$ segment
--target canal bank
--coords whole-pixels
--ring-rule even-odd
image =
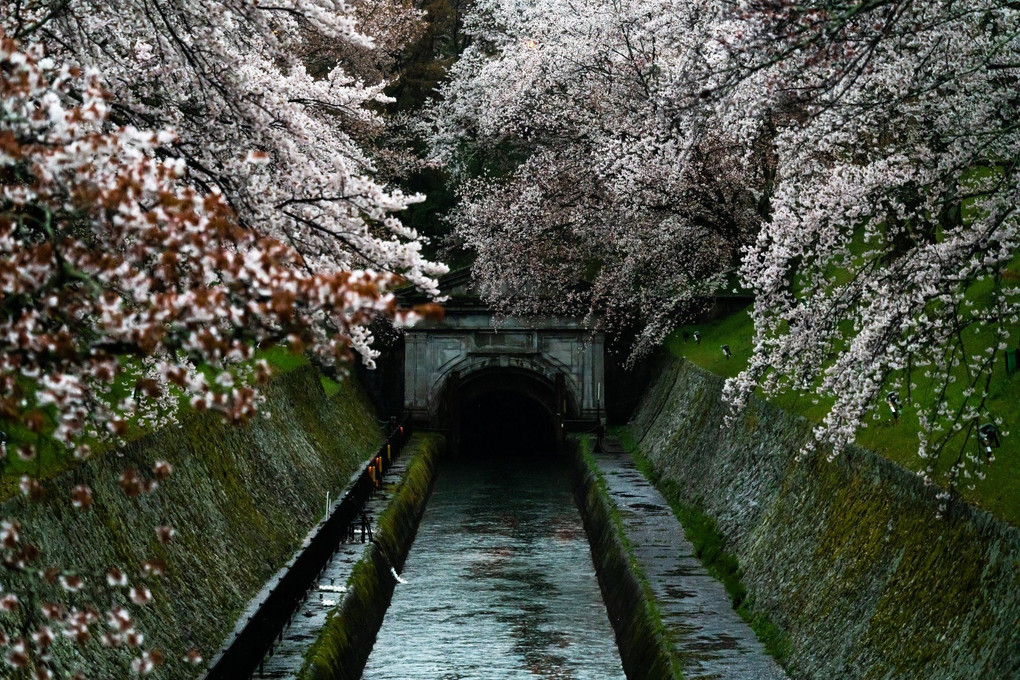
[[[381,514],[406,479],[409,462],[404,450],[410,434],[404,425],[393,427],[389,437],[367,464],[355,474],[329,508],[324,518],[306,537],[300,548],[274,577],[266,583],[241,617],[220,653],[211,663],[205,680],[248,680],[252,677],[293,678],[301,667],[304,655],[334,605],[337,594],[345,591],[344,583],[351,573],[351,568],[367,547],[371,547]],[[413,447],[410,464],[415,461]]]
[[[649,462],[661,486],[680,503],[712,519],[722,536],[725,549],[735,557],[751,608],[764,613],[790,642],[787,670],[794,679],[864,678],[947,680],[967,678],[1020,679],[1020,531],[960,501],[952,500],[943,518],[937,516],[936,488],[926,487],[915,475],[876,455],[853,446],[832,464],[816,457],[799,462],[794,459],[812,433],[808,422],[756,399],[739,419],[723,427],[727,407],[721,400],[722,380],[688,363],[671,360],[653,383],[630,424],[631,442]]]
[[[453,457],[440,465],[435,489],[422,516],[422,502],[434,469],[431,462],[409,476],[419,478],[407,498],[398,490],[376,530],[380,549],[371,545],[349,578],[341,607],[330,614],[300,678],[383,680],[456,677],[460,679],[554,677],[609,679],[737,678],[778,680],[787,677],[729,605],[725,589],[704,570],[662,496],[638,473],[629,457],[610,440],[610,452],[593,455],[571,440],[564,456],[524,456],[507,458]],[[419,515],[422,520],[405,566],[404,561]],[[399,585],[390,567],[400,571]],[[265,677],[292,677],[272,672]]]
[[[31,539],[44,557],[44,565],[71,565],[86,578],[82,596],[93,602],[127,603],[126,589],[110,584],[103,576],[112,566],[119,566],[135,584],[151,587],[153,600],[143,608],[128,605],[148,648],[161,649],[165,656],[164,677],[187,678],[199,676],[204,668],[187,663],[188,650],[194,649],[210,660],[250,600],[292,554],[323,514],[327,493],[337,494],[382,441],[382,434],[367,396],[355,380],[345,380],[332,396],[326,396],[317,371],[305,366],[274,377],[263,389],[265,414],[242,426],[225,423],[216,413],[189,414],[180,426],[169,426],[45,482],[44,500],[31,504],[21,496],[4,502],[0,515],[20,518],[31,531]],[[65,636],[58,636],[48,650],[55,677],[69,677],[83,668],[89,677],[131,678],[131,664],[138,650],[124,646],[114,650],[95,642],[81,647]],[[153,493],[131,498],[117,484],[122,470],[131,467],[144,473],[158,460],[169,461],[174,473]],[[54,596],[47,582],[27,572],[11,571],[4,576],[4,590],[18,591],[43,602]],[[67,498],[79,483],[92,488],[95,503],[87,513],[73,507]],[[167,566],[159,578],[138,573],[145,560],[158,560]],[[169,544],[159,542],[153,528],[162,524],[173,526],[175,534]],[[5,613],[0,624],[8,631],[18,630],[17,612]]]
[[[582,440],[576,468],[584,474],[577,487],[578,502],[584,514],[606,601],[616,626],[618,642],[630,677],[651,678],[681,678],[688,680],[786,680],[786,674],[745,621],[734,610],[725,586],[706,569],[664,496],[642,474],[635,463],[614,437],[607,437],[600,451],[591,451],[591,440]]]
[[[643,678],[649,680],[669,680],[682,677],[682,670],[676,653],[669,641],[654,596],[636,561],[630,541],[596,463],[582,448],[585,444],[572,439],[567,445],[572,465],[575,500],[582,516],[604,601],[610,616],[623,665],[629,678]]]
[[[319,595],[296,614],[299,624],[286,648],[285,657],[268,664],[266,677],[291,678],[297,677],[309,680],[358,680],[371,651],[418,528],[421,517],[428,502],[437,463],[443,452],[445,440],[437,434],[414,434],[406,446],[400,465],[391,470],[397,479],[386,479],[387,488],[374,499],[375,504],[369,510],[372,516],[372,537],[369,543],[348,545],[339,561],[324,572],[315,588]],[[334,593],[339,602],[321,604],[323,593]]]

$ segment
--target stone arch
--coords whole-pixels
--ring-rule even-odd
[[[537,402],[552,416],[561,419],[574,419],[579,417],[580,407],[580,388],[566,366],[557,366],[556,362],[540,358],[504,355],[494,356],[469,356],[448,366],[437,376],[429,391],[430,420],[440,425],[445,419],[443,409],[448,408],[454,391],[460,392],[459,397],[471,396],[474,391],[493,389],[492,381],[502,381],[504,389],[516,391]]]
[[[566,419],[591,421],[599,416],[604,375],[602,334],[593,334],[575,320],[549,317],[507,321],[497,330],[489,312],[469,306],[465,308],[453,307],[442,321],[424,323],[406,332],[404,347],[403,403],[407,414],[416,424],[440,428],[439,416],[449,396],[450,379],[481,379],[495,371],[509,376],[522,375],[555,389],[558,396],[557,408],[551,409]],[[520,387],[523,393],[536,397],[543,390],[529,383]]]
[[[467,439],[466,449],[475,449],[470,444],[471,440],[479,440],[477,419],[486,420],[485,414],[491,414],[494,402],[501,404],[519,415],[524,411],[531,411],[527,419],[518,419],[517,424],[523,431],[512,430],[501,435],[504,439],[548,442],[551,448],[558,449],[562,443],[564,419],[575,418],[578,411],[578,402],[567,375],[542,362],[515,357],[469,357],[447,371],[437,380],[430,418],[434,424],[447,432],[449,448],[458,453]]]

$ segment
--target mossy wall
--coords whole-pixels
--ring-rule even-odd
[[[0,516],[22,518],[29,540],[42,548],[42,565],[73,565],[87,580],[80,604],[95,602],[99,606],[126,602],[126,592],[106,586],[104,574],[114,564],[136,577],[143,560],[162,558],[169,568],[164,578],[150,581],[154,602],[138,610],[139,627],[146,635],[145,647],[164,649],[168,663],[155,677],[189,678],[204,670],[183,664],[184,652],[196,646],[207,660],[212,657],[251,598],[286,561],[325,511],[325,493],[338,494],[356,469],[377,447],[383,438],[365,394],[353,380],[341,385],[337,394],[327,397],[313,368],[301,368],[275,378],[265,389],[267,418],[260,418],[245,426],[231,426],[208,414],[193,416],[180,427],[167,428],[48,482],[46,500],[31,507],[18,498],[3,505]],[[88,677],[130,678],[130,651],[112,652],[93,639],[81,653],[66,640],[58,638],[54,656],[59,678],[80,667]],[[120,471],[129,465],[146,472],[157,459],[171,462],[175,473],[151,495],[129,500],[116,484]],[[96,504],[88,513],[71,508],[68,490],[79,482],[94,489]],[[175,527],[177,535],[167,547],[158,542],[153,528],[162,523]],[[24,587],[8,576],[9,589],[24,593]],[[34,595],[42,601],[50,599],[45,586]],[[4,626],[11,633],[15,623],[9,617]]]
[[[652,603],[653,598],[642,583],[638,567],[633,563],[623,530],[617,519],[617,511],[598,475],[597,466],[583,456],[576,441],[571,441],[566,444],[572,461],[575,500],[581,513],[603,597],[615,632],[622,663],[628,678],[640,678],[644,680],[671,680],[682,677],[675,656],[662,631],[662,626]]]
[[[336,612],[331,615],[307,654],[306,662],[299,675],[303,680],[358,680],[368,659],[393,594],[395,583],[390,571],[391,566],[400,572],[414,539],[434,481],[436,463],[444,448],[444,438],[435,434],[414,434],[405,446],[403,455],[412,457],[398,490],[384,512],[379,517],[375,539],[355,566],[347,583],[348,590]]]
[[[690,502],[714,517],[741,564],[754,608],[763,611],[788,634],[793,645],[788,667],[792,678],[834,679],[1020,679],[1020,530],[963,503],[952,502],[944,518],[938,518],[935,491],[911,473],[870,452],[853,447],[833,463],[814,457],[798,463],[793,459],[811,433],[807,422],[756,399],[733,426],[722,427],[727,408],[720,399],[722,380],[686,362],[668,364],[650,388],[630,425],[641,449],[662,476],[674,482]]]

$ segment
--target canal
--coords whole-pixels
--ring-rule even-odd
[[[406,583],[398,585],[362,678],[366,680],[476,680],[537,678],[610,680],[625,677],[611,626],[601,596],[580,515],[573,502],[566,461],[531,450],[507,451],[514,446],[532,446],[518,431],[495,441],[505,444],[482,455],[468,437],[463,454],[444,461],[402,576]]]

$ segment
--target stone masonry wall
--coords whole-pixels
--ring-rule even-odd
[[[150,583],[154,602],[137,610],[146,647],[164,650],[167,665],[151,677],[190,678],[204,671],[182,663],[186,651],[195,646],[209,660],[249,601],[290,556],[324,512],[327,490],[336,497],[357,467],[374,452],[382,437],[365,394],[352,380],[342,384],[338,394],[327,398],[314,369],[304,367],[275,378],[266,388],[268,419],[259,417],[246,426],[231,426],[208,414],[190,417],[181,427],[169,427],[75,469],[48,483],[44,502],[29,507],[20,497],[0,505],[0,517],[22,519],[28,538],[42,549],[42,567],[72,564],[87,581],[80,603],[126,603],[126,592],[106,586],[105,569],[116,564],[130,573],[132,583],[139,583],[138,570],[144,559],[161,558],[169,565],[166,577]],[[57,677],[68,677],[79,668],[90,678],[128,678],[134,650],[101,648],[97,638],[107,624],[101,622],[83,651],[61,637],[55,643],[53,657]],[[129,500],[116,484],[120,470],[129,465],[146,472],[160,458],[171,462],[175,473],[151,495]],[[94,489],[96,504],[88,513],[71,508],[68,490],[76,483],[87,483]],[[163,522],[176,528],[177,535],[167,547],[157,542],[154,527]],[[10,635],[19,630],[13,614],[6,614],[0,624]],[[4,587],[25,593],[16,581],[24,576],[4,574]],[[39,602],[52,597],[44,586],[33,594]]]
[[[647,393],[630,426],[642,450],[662,476],[677,483],[690,501],[714,517],[744,570],[744,581],[755,604],[788,633],[793,644],[789,670],[792,677],[822,680],[1020,679],[1020,530],[963,503],[953,503],[944,519],[936,517],[935,491],[910,472],[870,452],[854,448],[831,464],[815,457],[798,463],[793,459],[811,433],[807,422],[757,399],[734,427],[721,428],[727,408],[720,398],[722,380],[686,362],[675,361],[666,366]]]

